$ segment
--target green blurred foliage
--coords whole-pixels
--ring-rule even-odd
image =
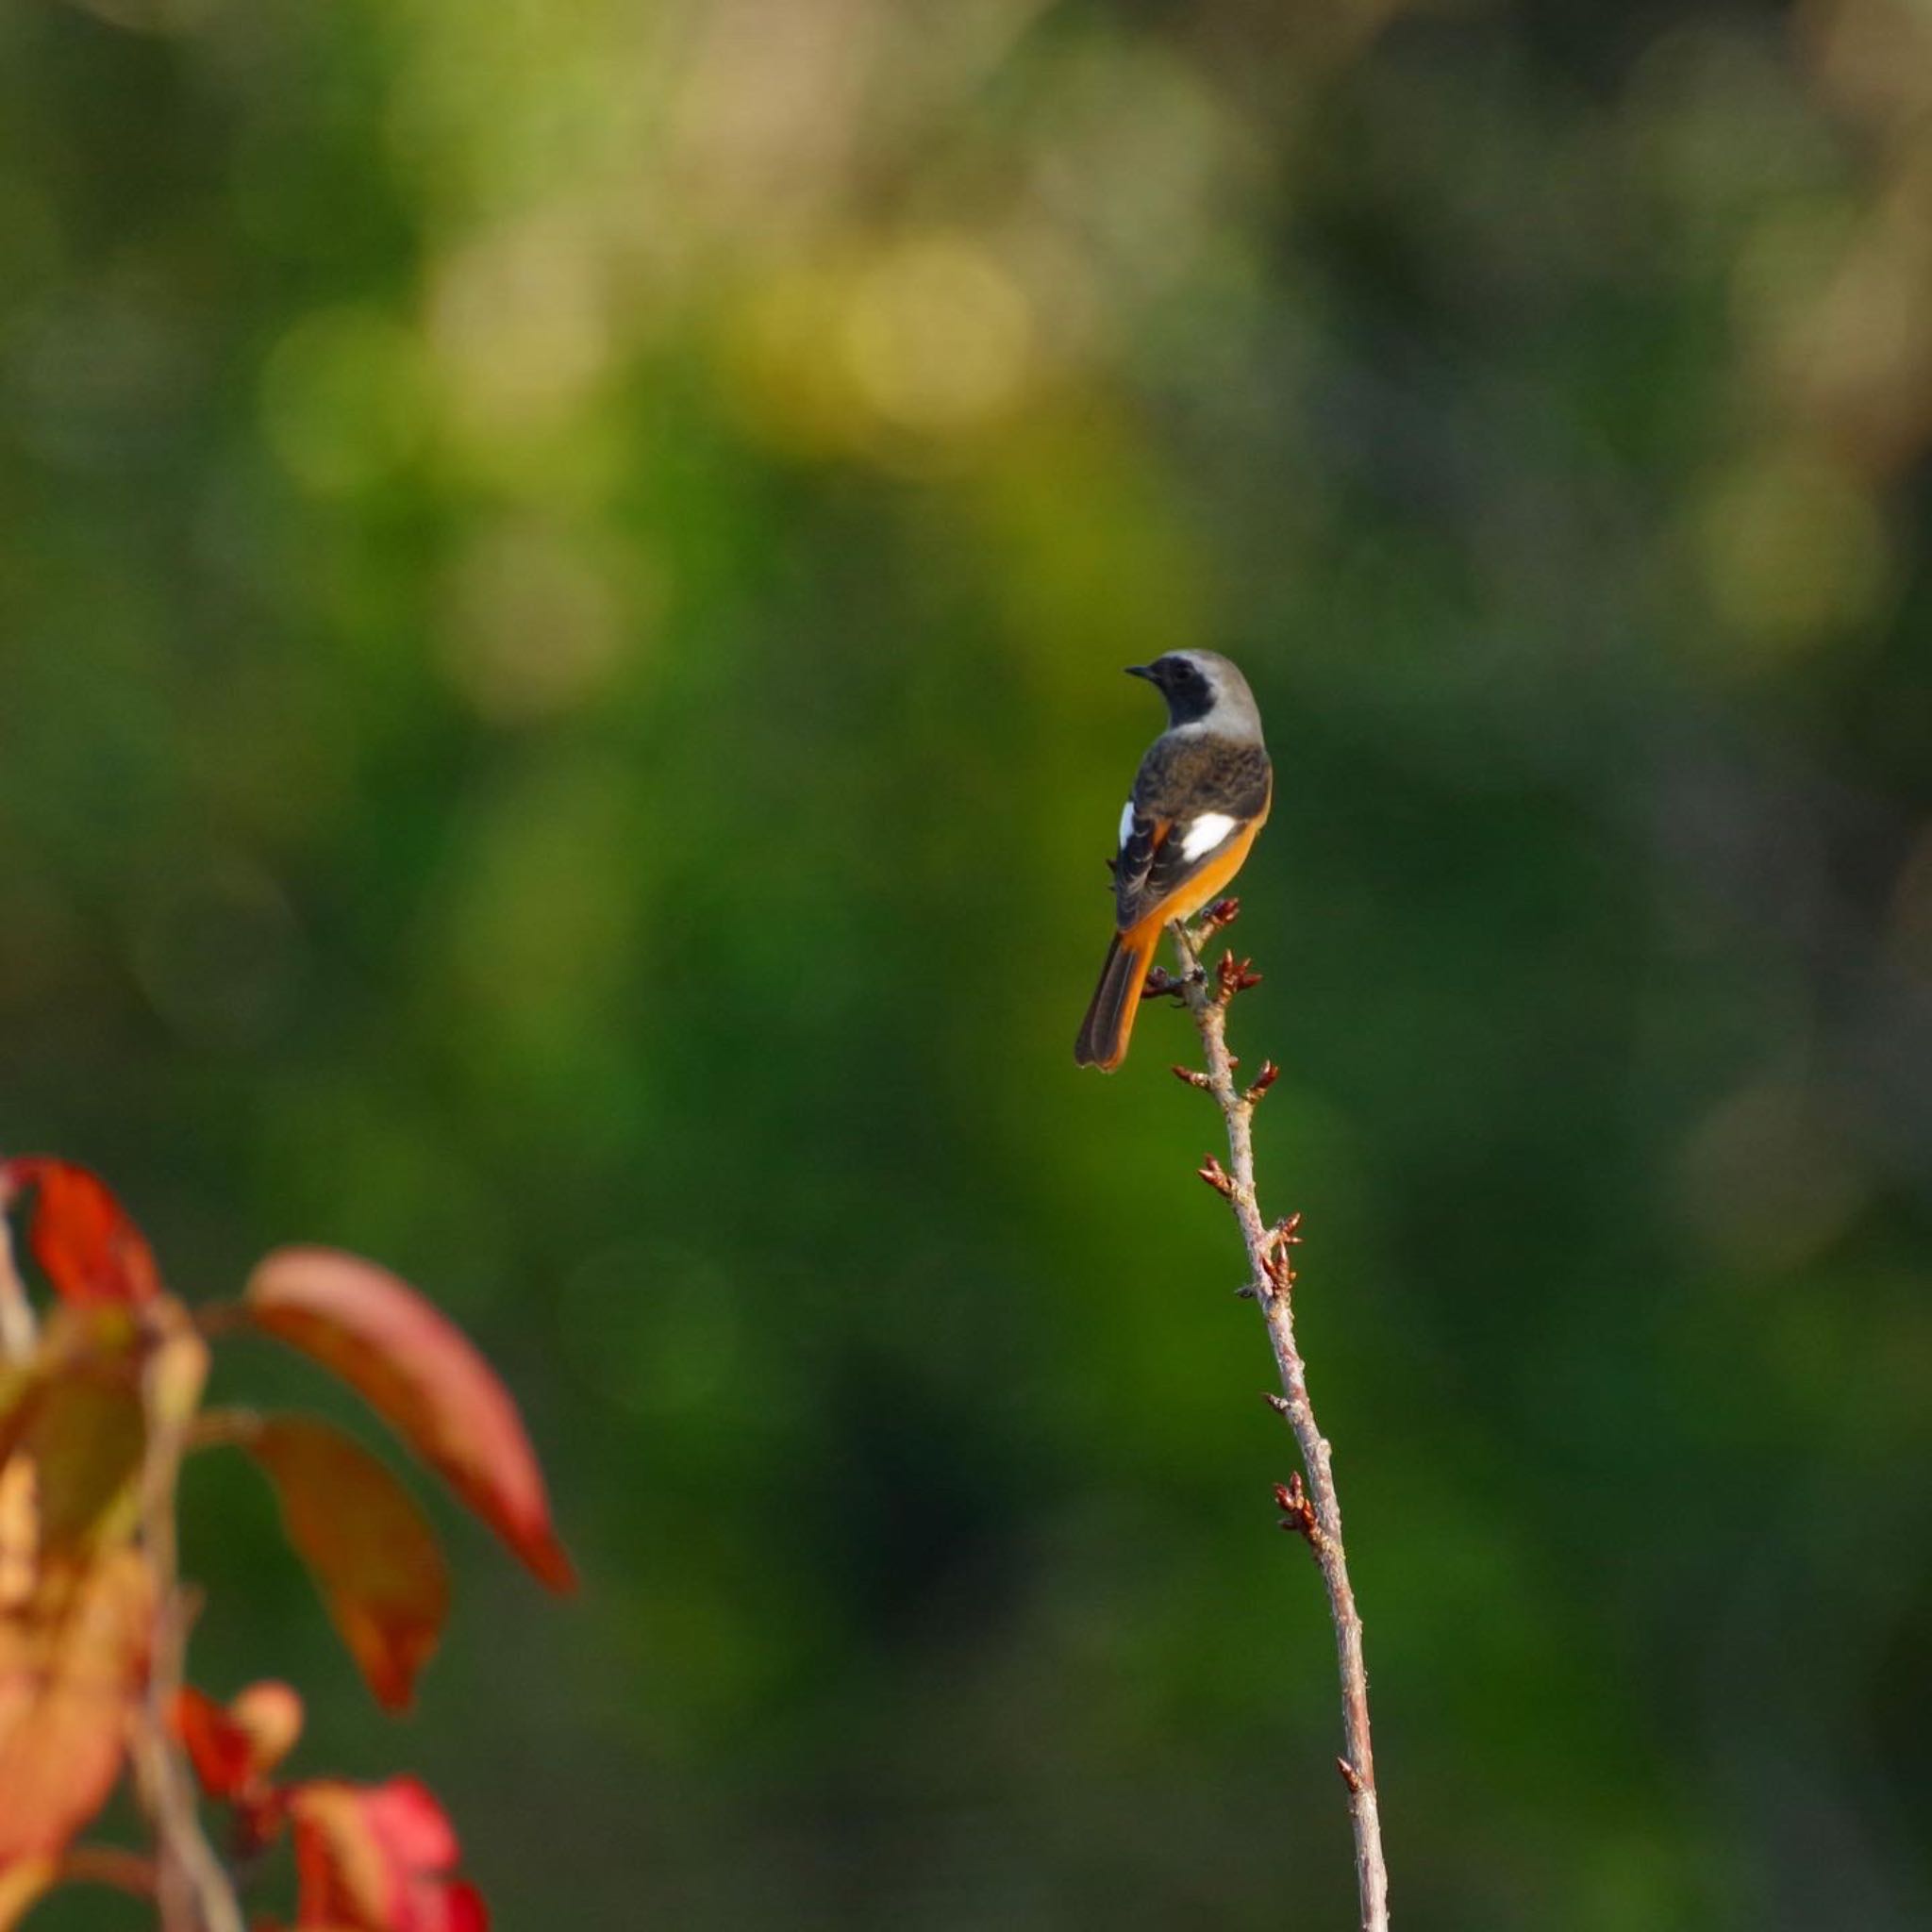
[[[1343,1488],[1370,1642],[1397,1908],[1436,1932],[1922,1926],[1932,1914],[1932,670],[1924,449],[1932,431],[1932,38],[1910,0],[1798,5],[1023,0],[90,0],[0,10],[0,1141],[83,1158],[113,1177],[187,1293],[226,1293],[272,1241],[334,1241],[409,1274],[479,1335],[525,1399],[589,1587],[558,1609],[450,1514],[458,1611],[415,1722],[373,1713],[242,1467],[191,1472],[188,1560],[211,1590],[194,1660],[211,1690],[286,1672],[312,1693],[311,1766],[423,1772],[447,1797],[507,1926],[1232,1927],[1346,1924],[1350,1882],[1327,1631],[1313,1575],[1267,1507],[1290,1462],[1224,1211],[1190,1174],[1215,1122],[1164,1073],[1186,1030],[1153,1010],[1120,1078],[1075,1074],[1068,1048],[1106,939],[1105,858],[1123,784],[1157,719],[1118,666],[1191,643],[1236,655],[1261,696],[1281,779],[1238,935],[1269,974],[1235,1016],[1240,1049],[1288,1066],[1259,1125],[1268,1206],[1307,1214],[1301,1319]],[[225,1386],[328,1397],[260,1351],[224,1367]]]

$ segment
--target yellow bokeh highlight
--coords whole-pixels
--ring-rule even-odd
[[[800,454],[826,455],[845,447],[852,436],[854,413],[842,368],[826,350],[840,327],[842,278],[824,265],[808,264],[778,269],[744,291],[727,319],[720,347],[721,379],[741,421],[767,444]]]
[[[923,238],[881,257],[859,277],[845,305],[840,343],[854,389],[874,414],[888,424],[919,434],[942,436],[978,427],[1013,406],[1024,385],[1033,331],[1027,296],[990,252],[958,236]]]
[[[596,236],[563,213],[550,213],[493,230],[446,254],[434,269],[427,305],[426,330],[434,355],[445,425],[462,447],[486,453],[500,441],[558,427],[585,406],[610,360],[612,346],[601,283],[601,253]]]
[[[764,441],[803,454],[865,456],[893,464],[1000,427],[1037,386],[1034,306],[1020,280],[991,245],[962,233],[931,232],[878,243],[845,242],[762,278],[745,291],[729,321],[721,351],[722,380],[744,422]]]

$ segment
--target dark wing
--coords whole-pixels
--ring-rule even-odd
[[[1131,807],[1124,821],[1124,838],[1115,863],[1115,888],[1118,927],[1125,931],[1173,888],[1156,889],[1154,883],[1158,873],[1164,876],[1178,855],[1177,849],[1164,867],[1161,860],[1172,828],[1172,820],[1158,819]]]
[[[1220,855],[1269,804],[1273,777],[1265,753],[1257,745],[1232,745],[1222,740],[1175,741],[1170,738],[1158,741],[1137,777],[1133,798],[1123,822],[1123,841],[1115,867],[1117,925],[1124,932],[1153,912]]]
[[[1199,817],[1189,820],[1162,820],[1136,812],[1127,842],[1123,848],[1116,874],[1117,927],[1124,932],[1172,897],[1247,827],[1250,820],[1219,813],[1206,825]]]

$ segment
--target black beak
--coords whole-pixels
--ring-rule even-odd
[[[1158,684],[1158,679],[1153,668],[1145,665],[1124,666],[1124,674]]]

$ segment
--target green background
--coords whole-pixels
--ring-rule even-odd
[[[1108,841],[1155,707],[1119,668],[1173,646],[1225,649],[1256,685],[1279,777],[1235,937],[1268,977],[1235,1011],[1236,1049],[1287,1068],[1258,1122],[1264,1208],[1306,1212],[1300,1322],[1341,1487],[1368,1637],[1397,1923],[1436,1932],[1909,1927],[1932,1923],[1932,669],[1924,446],[1932,436],[1932,27],[1907,0],[1772,6],[881,0],[8,0],[0,47],[0,1144],[86,1160],[119,1187],[184,1293],[225,1294],[275,1241],[331,1241],[397,1267],[477,1335],[525,1403],[586,1588],[553,1603],[437,1495],[459,1573],[455,1622],[412,1720],[391,1726],[353,1679],[249,1470],[211,1457],[189,1474],[187,1561],[210,1591],[192,1665],[211,1690],[286,1673],[311,1696],[307,1771],[420,1771],[447,1799],[506,1927],[1336,1928],[1352,1907],[1330,1641],[1315,1574],[1269,1505],[1292,1462],[1225,1211],[1191,1174],[1219,1123],[1169,1075],[1186,1022],[1151,1008],[1119,1077],[1075,1073],[1069,1047],[1106,941]],[[334,1403],[300,1366],[236,1342],[221,1389]],[[138,1923],[98,1895],[47,1910],[49,1926]]]

